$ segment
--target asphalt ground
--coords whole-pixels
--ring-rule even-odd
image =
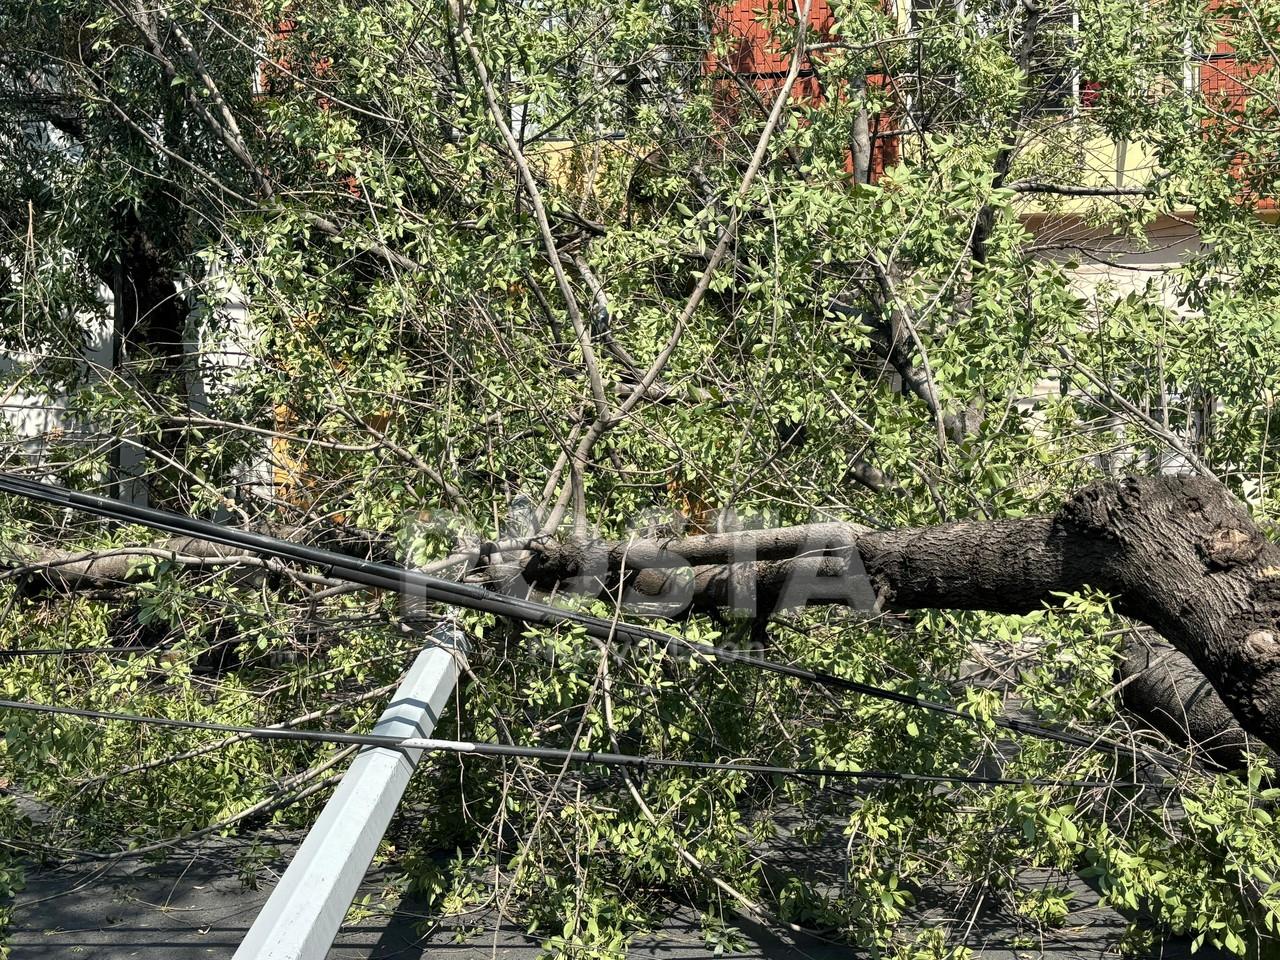
[[[125,860],[69,866],[29,864],[25,889],[15,899],[8,941],[12,960],[204,960],[231,957],[300,839],[297,835],[262,834],[252,837],[217,840],[174,852],[162,861]],[[502,923],[492,913],[442,921],[410,897],[387,895],[391,886],[376,869],[370,873],[330,953],[335,960],[417,960],[535,960],[541,952],[541,940]],[[951,937],[991,960],[1080,957],[1117,958],[1116,943],[1128,921],[1098,903],[1097,894],[1077,878],[1067,878],[1074,894],[1072,915],[1057,930],[1037,932],[1002,914],[979,911],[965,924],[951,923]],[[663,928],[633,940],[628,956],[650,960],[712,960],[718,955],[704,943],[696,912],[674,904]],[[731,955],[742,960],[832,960],[863,955],[849,946],[801,938],[788,941],[746,920],[736,921],[747,948]],[[1191,956],[1185,938],[1158,943],[1151,956],[1174,959]],[[923,923],[945,917],[945,904],[922,908]],[[1215,952],[1202,948],[1196,958],[1213,958]]]

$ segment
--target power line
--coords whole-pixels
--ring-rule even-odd
[[[959,719],[978,726],[985,722],[953,706],[823,672],[779,662],[735,650],[692,641],[655,629],[560,608],[380,562],[360,559],[332,551],[153,508],[136,505],[0,472],[0,491],[125,522],[135,523],[170,533],[201,539],[304,565],[325,568],[327,576],[378,589],[542,625],[570,625],[582,628],[587,635],[606,642],[621,640],[659,645],[669,654],[680,647],[711,659],[742,664],[828,688],[859,694]],[[1104,737],[1091,737],[1012,718],[997,717],[990,720],[994,727],[1104,753],[1118,752],[1149,757],[1167,765],[1186,765],[1157,751],[1136,748]]]
[[[23,701],[0,700],[0,710],[13,710],[97,720],[126,722],[142,725],[201,730],[240,735],[251,739],[314,742],[394,749],[408,749],[502,758],[516,758],[638,768],[664,768],[698,770],[721,773],[736,772],[754,775],[993,786],[1012,786],[1083,789],[1137,788],[1174,789],[1166,784],[1105,780],[1024,779],[958,774],[921,774],[875,769],[850,770],[831,767],[795,767],[727,761],[684,760],[608,752],[574,750],[532,745],[521,745],[425,738],[409,738],[278,727],[260,727],[136,715]]]

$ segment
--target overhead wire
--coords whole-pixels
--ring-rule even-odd
[[[866,780],[887,782],[1090,789],[1134,788],[1173,789],[1169,785],[1155,782],[1102,780],[1028,779],[961,774],[924,774],[876,769],[848,769],[837,767],[803,767],[727,761],[686,760],[601,751],[418,737],[400,737],[321,730],[240,725],[175,718],[155,717],[24,701],[0,700],[0,709],[83,719],[233,734],[252,739],[324,743],[502,758],[518,758],[646,769],[661,768],[785,777]]]
[[[1008,717],[981,719],[954,706],[801,666],[779,662],[734,649],[697,642],[653,628],[570,610],[389,564],[356,557],[184,515],[128,503],[0,472],[0,491],[70,509],[254,552],[276,559],[325,569],[326,576],[412,597],[547,626],[566,625],[581,628],[588,636],[610,643],[621,640],[662,646],[668,655],[681,648],[706,658],[728,663],[737,663],[827,688],[862,695],[963,720],[975,726],[989,724],[1012,732],[1109,754],[1118,752],[1185,767],[1185,763],[1162,753],[1102,737],[1052,729],[1036,723]]]

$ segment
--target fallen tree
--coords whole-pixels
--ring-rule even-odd
[[[1219,764],[1238,766],[1249,737],[1280,750],[1280,548],[1268,541],[1240,503],[1218,481],[1189,477],[1150,477],[1092,483],[1072,497],[1052,516],[998,521],[960,521],[922,528],[879,530],[839,522],[689,536],[618,541],[541,538],[521,543],[516,551],[477,550],[478,565],[469,575],[501,590],[566,590],[620,600],[642,611],[672,617],[727,608],[747,609],[760,618],[803,605],[840,604],[883,612],[940,609],[1025,613],[1056,603],[1061,597],[1089,587],[1111,595],[1116,611],[1151,626],[1173,645],[1153,660],[1150,653],[1130,648],[1120,666],[1125,703],[1150,725],[1174,738],[1200,743]],[[103,554],[44,551],[13,558],[8,576],[31,576],[64,589],[97,587],[138,577],[137,557],[150,557],[193,568],[263,562],[213,545],[183,537],[154,547],[117,549]]]
[[[602,595],[614,595],[622,585],[634,600],[649,596],[675,603],[682,596],[694,610],[748,603],[768,612],[794,605],[851,601],[864,571],[879,610],[954,609],[1016,614],[1033,611],[1088,586],[1113,596],[1116,611],[1152,626],[1207,680],[1243,730],[1275,749],[1280,743],[1280,551],[1266,539],[1240,503],[1219,482],[1197,477],[1152,477],[1093,483],[1070,498],[1054,516],[989,522],[961,521],[923,528],[880,531],[839,524],[705,535],[664,541],[584,542],[550,541],[532,546],[519,572],[534,587],[595,583]],[[1168,730],[1167,718],[1203,713],[1188,698],[1204,699],[1204,691],[1186,683],[1188,665],[1176,662],[1172,669],[1182,682],[1144,685],[1129,698],[1158,729]],[[1200,736],[1236,743],[1225,715],[1213,710],[1191,728]],[[745,551],[755,560],[740,562]]]

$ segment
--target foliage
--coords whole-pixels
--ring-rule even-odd
[[[66,419],[34,451],[60,480],[88,487],[131,478],[120,444],[141,450],[153,501],[376,555],[437,559],[458,543],[574,527],[613,537],[650,526],[775,525],[833,517],[887,527],[1039,513],[1100,471],[1161,469],[1179,435],[1264,518],[1276,516],[1271,387],[1280,372],[1280,255],[1273,213],[1278,72],[1270,57],[1280,4],[1082,0],[1077,17],[1043,2],[1041,46],[1023,45],[1029,6],[989,0],[891,14],[868,0],[833,1],[831,27],[810,34],[813,71],[769,128],[779,83],[742,82],[711,66],[734,52],[701,1],[597,0],[163,3],[135,11],[69,0],[0,3],[0,77],[0,338],[14,359],[0,369],[0,394],[66,396]],[[405,823],[391,859],[443,917],[498,906],[561,955],[615,957],[682,899],[697,905],[712,950],[736,950],[740,908],[712,876],[781,919],[900,957],[963,957],[966,914],[945,930],[915,924],[929,902],[1011,907],[1028,933],[1064,923],[1073,906],[1058,888],[1077,868],[1096,876],[1107,904],[1244,956],[1273,948],[1280,884],[1271,768],[1261,758],[1245,778],[1174,770],[1171,791],[832,783],[651,770],[629,784],[603,770],[432,757],[403,807],[451,812]],[[611,657],[579,633],[465,618],[476,656],[442,735],[695,758],[949,774],[1132,779],[1132,764],[1032,738],[998,746],[992,718],[1018,711],[1101,735],[1127,736],[1112,677],[1126,626],[1097,595],[1022,618],[938,611],[902,619],[814,609],[767,625],[699,616],[677,626],[691,640],[768,644],[768,655],[965,707],[975,724],[860,697],[831,698],[790,679],[634,649]],[[252,569],[136,560],[133,582],[67,598],[15,577],[0,584],[0,649],[147,646],[145,653],[27,657],[2,661],[3,697],[232,723],[274,723],[314,711],[327,729],[367,729],[419,640],[421,611]],[[241,740],[204,753],[209,734],[6,713],[0,759],[5,788],[59,815],[32,824],[0,796],[0,833],[18,849],[157,847],[192,833],[309,823],[340,760],[337,747]],[[148,535],[4,500],[0,539],[86,550],[149,542]],[[1030,183],[1098,185],[1087,171],[1100,142],[1135,144],[1158,172],[1142,190],[1081,197],[1031,191]],[[1227,36],[1250,71],[1246,93],[1229,102],[1183,82],[1198,53]],[[1162,268],[1098,270],[1124,243],[1151,248],[1186,218],[1204,241]],[[850,143],[872,120],[906,132],[875,182],[852,182]],[[907,388],[883,333],[890,314],[908,318],[897,348],[936,387],[936,404]],[[1061,103],[1064,63],[1096,92],[1078,117]],[[81,363],[85,343],[117,337],[117,365]],[[648,399],[626,406],[631,389],[670,342]],[[168,335],[156,319],[178,282],[183,311]],[[794,17],[772,10],[774,43],[794,46]],[[4,447],[11,467],[33,454],[15,431]],[[864,487],[853,476],[866,462],[888,479]],[[0,846],[0,898],[15,881]]]

